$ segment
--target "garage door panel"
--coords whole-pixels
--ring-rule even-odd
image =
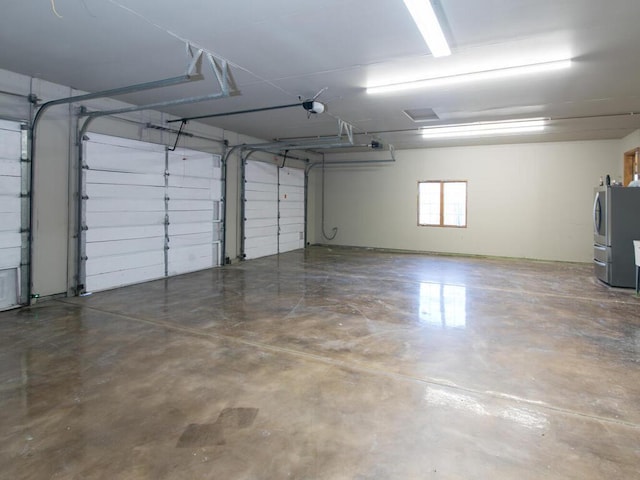
[[[87,214],[87,223],[93,227],[91,228],[113,227],[141,226],[146,225],[164,225],[165,212],[92,212]]]
[[[165,195],[165,191],[164,187],[141,186],[93,184],[87,186],[87,194],[90,199],[97,198],[113,198],[121,200],[126,199],[130,201],[141,199],[152,199],[164,201]]]
[[[216,191],[212,190],[208,191],[203,189],[195,189],[175,188],[168,188],[168,195],[171,201],[171,202],[183,200],[191,200],[212,201],[216,201],[220,199],[220,195],[216,195]]]
[[[19,159],[21,155],[20,131],[9,131],[0,129],[0,158],[5,159]]]
[[[155,238],[140,238],[124,240],[117,240],[101,242],[95,242],[87,243],[86,248],[86,253],[87,257],[92,258],[105,257],[117,255],[134,254],[141,252],[154,251],[161,251],[164,247],[164,237],[157,237]]]
[[[183,177],[220,178],[220,162],[219,157],[206,153],[187,150],[184,155],[177,152],[170,152],[169,159],[169,169],[170,173],[179,175]]]
[[[134,173],[141,173],[164,174],[164,152],[144,151],[127,152],[126,149],[119,147],[110,148],[104,145],[105,151],[96,150],[96,145],[87,142],[87,147],[85,152],[86,163],[89,169],[98,171],[102,170],[115,172]]]
[[[97,170],[86,170],[86,182],[89,184],[129,185],[136,186],[154,186],[164,188],[165,183],[164,174],[158,174],[135,173],[121,172],[113,172]]]
[[[199,233],[178,235],[172,238],[170,244],[171,249],[206,244],[210,245],[218,240],[217,236],[219,236],[217,229],[212,232]]]
[[[86,233],[86,239],[87,243],[93,242],[122,240],[131,239],[140,239],[145,238],[149,239],[160,238],[164,238],[164,225],[155,225],[153,226],[121,227],[105,228],[99,228],[89,229]]]
[[[284,192],[280,189],[280,195],[279,197],[281,201],[286,202],[294,203],[297,202],[304,202],[304,192]]]
[[[281,192],[279,197],[280,201],[284,204],[299,204],[297,203],[303,204],[304,202],[304,195],[302,194],[284,194]]]
[[[91,168],[113,171],[148,173],[163,173],[165,169],[165,146],[134,140],[93,133],[89,134],[90,140],[85,145],[85,157],[87,165]]]
[[[88,264],[86,273],[88,277],[94,275],[125,270],[135,270],[159,265],[164,273],[164,251],[147,251],[145,252],[139,252],[117,255],[96,257],[92,258],[92,262]]]
[[[0,192],[2,192],[2,196],[19,196],[20,194],[21,187],[19,178],[8,176],[0,177]]]
[[[219,249],[220,225],[218,221],[220,217],[221,185],[221,167],[220,157],[211,154],[183,149],[169,154],[168,163],[169,176],[168,183],[168,193],[169,199],[168,208],[169,224],[167,228],[169,238],[168,263],[168,273],[171,275],[210,268],[219,264]]]
[[[0,176],[7,176],[20,178],[22,168],[20,163],[16,160],[21,157],[19,151],[17,156],[12,160],[5,157],[0,157]],[[1,137],[0,141],[2,141]]]
[[[280,223],[290,223],[293,219],[297,219],[299,222],[304,223],[304,212],[299,209],[295,209],[287,210],[282,209],[280,212]]]
[[[84,206],[86,229],[84,248],[87,259],[85,263],[85,278],[86,288],[93,291],[158,278],[164,274],[165,266],[165,173],[166,155],[164,146],[138,141],[91,133],[89,141],[85,144],[85,161],[89,168],[84,173],[86,199]]]
[[[130,212],[133,202],[129,199],[124,199],[97,197],[91,197],[85,202],[87,214],[102,212]],[[135,202],[136,211],[141,212],[151,212],[158,211],[158,206],[160,202],[156,199],[137,199]]]
[[[299,195],[303,196],[304,192],[304,186],[302,185],[280,185],[279,187],[279,191],[282,195],[282,193],[289,195]]]
[[[304,230],[304,217],[300,216],[296,216],[292,215],[287,217],[283,215],[280,219],[279,226],[284,227],[294,225],[298,226],[300,230]]]
[[[169,275],[174,275],[203,269],[210,268],[216,264],[217,250],[210,245],[201,245],[177,248],[173,248],[170,250],[172,257],[168,270]]]
[[[7,124],[4,125],[0,125],[0,158],[12,161],[17,161],[21,156],[21,137],[20,126],[16,124],[10,126]]]
[[[277,184],[278,182],[278,173],[277,166],[261,162],[253,161],[248,161],[245,170],[245,177],[248,181],[253,182]]]
[[[274,211],[277,217],[277,212],[278,204],[277,199],[273,198],[265,199],[247,198],[247,201],[245,203],[245,210],[255,211],[264,210],[269,212]]]
[[[304,172],[302,169],[298,169],[289,167],[283,167],[280,171],[279,181],[280,185],[292,185],[296,186],[300,185],[304,185]]]
[[[278,231],[278,225],[272,225],[270,226],[257,226],[253,227],[247,226],[245,229],[245,233],[246,237],[250,238],[257,237],[264,237],[273,236],[277,237]],[[277,243],[277,239],[273,240]]]
[[[280,227],[280,231],[283,232],[300,231],[304,231],[303,225],[305,224],[299,220],[293,219],[288,223],[281,220]]]
[[[296,245],[304,239],[301,236],[302,232],[294,231],[296,232],[284,233],[281,232],[280,240],[281,244],[283,243],[287,243],[292,244],[290,243],[295,243]]]
[[[184,211],[178,210],[169,210],[170,220],[170,226],[173,225],[189,223],[202,223],[211,226],[212,224],[214,212],[210,205],[208,210],[188,210]]]
[[[277,238],[270,237],[272,238],[257,238],[247,239],[245,246],[245,254],[247,259],[259,258],[265,256],[273,255],[278,253]]]
[[[280,249],[280,253],[284,253],[304,248],[304,241],[302,240],[296,240],[291,242],[287,242],[281,239],[279,249]]]
[[[12,196],[8,196],[0,194],[0,212],[3,213],[16,212],[20,212],[21,205],[21,201],[18,195]],[[0,225],[0,230],[4,228]]]
[[[22,188],[22,175],[23,167],[21,162],[22,146],[22,138],[21,127],[18,123],[0,120],[0,310],[16,306],[24,299],[19,299],[20,287],[19,281],[24,248],[28,248],[28,244],[23,245],[23,235],[21,235],[23,202],[20,197]]]
[[[15,229],[15,226],[19,226],[21,221],[21,216],[19,211],[15,212],[5,213],[0,213],[0,231],[10,228],[11,229]]]
[[[287,167],[281,170],[279,180],[280,215],[279,222],[280,229],[279,242],[279,252],[285,252],[295,250],[304,247],[304,223],[305,219],[304,204],[304,171]]]
[[[278,200],[278,187],[275,185],[261,185],[265,188],[254,188],[258,186],[254,184],[250,186],[253,188],[246,187],[244,197],[248,200]]]
[[[174,236],[185,235],[199,233],[207,233],[212,235],[213,231],[214,231],[213,224],[209,223],[208,224],[202,223],[188,223],[184,224],[173,224],[169,225],[169,235],[171,239]]]
[[[12,248],[17,247],[18,249],[21,245],[22,240],[20,232],[16,229],[12,230],[6,230],[3,228],[0,232],[0,249]]]
[[[304,240],[299,237],[304,237],[304,170],[285,167],[280,169],[276,165],[254,161],[250,161],[245,164],[244,213],[244,252],[247,258],[254,258],[304,247]]]
[[[215,221],[219,220],[220,214],[220,209],[219,202],[207,200],[172,200],[170,202],[169,213],[173,213],[173,217],[177,215],[189,212],[210,212],[210,216],[209,219]],[[173,218],[172,221],[177,221],[177,219]]]
[[[18,305],[21,301],[19,297],[19,289],[18,268],[9,268],[7,269],[0,269],[0,309],[3,310]]]
[[[262,208],[257,210],[249,210],[245,211],[245,218],[247,221],[252,220],[257,220],[261,219],[265,220],[269,220],[269,223],[276,225],[278,223],[276,215],[277,215],[277,206],[274,208],[269,208],[269,206],[262,206]]]
[[[280,207],[281,217],[283,214],[290,215],[295,215],[304,214],[304,208],[303,204],[297,203],[298,204],[293,204],[281,202]]]
[[[169,187],[178,188],[185,188],[189,189],[193,188],[198,189],[202,189],[207,191],[211,189],[212,185],[217,181],[211,178],[203,177],[181,177],[174,173],[170,173],[168,180]]]
[[[248,218],[245,222],[245,231],[252,228],[271,227],[275,227],[277,230],[277,222],[275,222],[270,218],[262,218],[250,219]]]
[[[280,224],[280,232],[282,236],[286,235],[286,234],[303,232],[303,231],[300,227],[300,223],[294,223],[290,224]]]
[[[277,199],[277,193],[278,189],[277,187],[277,183],[268,183],[252,182],[248,181],[245,185],[245,193],[252,192],[269,192],[273,194]]]
[[[21,247],[19,246],[17,247],[3,248],[0,252],[0,269],[4,269],[15,268],[20,265],[21,253]]]
[[[164,265],[154,265],[137,269],[133,269],[111,272],[88,276],[86,282],[88,291],[97,291],[129,285],[162,278],[164,277]]]

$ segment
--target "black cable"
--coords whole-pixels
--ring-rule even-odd
[[[168,146],[168,150],[173,152],[174,151],[176,150],[181,134],[182,136],[183,129],[187,122],[187,120],[183,120],[177,133],[176,139],[174,144],[173,148],[169,148]]]

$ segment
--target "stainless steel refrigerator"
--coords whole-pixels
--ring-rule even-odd
[[[640,240],[640,187],[607,186],[596,188],[593,211],[594,231],[594,268],[596,277],[602,281],[614,287],[635,287],[635,265],[633,240]]]

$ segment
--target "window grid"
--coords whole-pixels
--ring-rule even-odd
[[[418,181],[418,226],[429,226],[467,228],[467,181],[446,181],[439,180],[435,181]]]

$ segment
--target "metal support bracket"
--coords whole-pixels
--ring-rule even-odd
[[[211,53],[207,53],[207,58],[219,84],[222,92],[227,96],[237,95],[241,92],[237,89],[237,85],[230,69],[227,61],[223,59],[216,59]]]
[[[343,133],[347,133],[346,134],[350,143],[352,144],[354,143],[353,134],[353,125],[341,119],[338,119],[338,137],[342,137]]]
[[[186,50],[187,48],[187,53],[192,59],[188,65],[186,75],[190,76],[195,74],[201,77],[202,58],[204,53],[203,49],[198,49],[195,55],[194,54],[191,45],[187,43]]]

